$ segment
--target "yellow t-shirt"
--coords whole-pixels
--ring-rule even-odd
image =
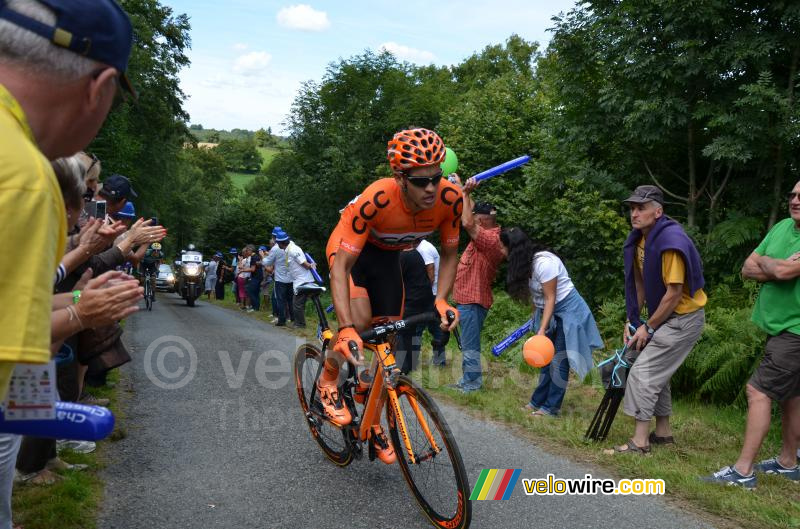
[[[0,247],[0,362],[46,363],[50,358],[51,316],[54,274],[64,252],[67,228],[65,208],[59,185],[49,162],[37,147],[23,110],[11,94],[0,84]]]
[[[666,286],[672,283],[682,283],[682,295],[681,300],[673,312],[680,314],[687,314],[696,311],[705,306],[707,301],[707,297],[703,289],[698,289],[695,293],[693,297],[689,295],[689,286],[685,279],[685,264],[681,255],[677,250],[668,250],[662,253],[662,277]],[[643,236],[637,244],[636,253],[636,261],[639,271],[643,272],[645,239]]]

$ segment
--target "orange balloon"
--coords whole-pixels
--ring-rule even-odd
[[[552,361],[555,351],[553,342],[548,337],[541,335],[534,335],[525,342],[523,346],[523,356],[525,360],[530,366],[540,368],[546,366]]]

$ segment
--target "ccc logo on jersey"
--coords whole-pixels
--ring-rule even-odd
[[[447,205],[452,207],[454,219],[451,226],[455,228],[459,224],[463,209],[463,198],[455,188],[448,187],[444,187],[440,195],[442,202]]]
[[[386,193],[384,190],[379,190],[373,195],[372,200],[368,200],[362,204],[357,215],[354,215],[352,223],[352,230],[357,234],[362,234],[366,231],[367,227],[366,221],[373,219],[377,214],[379,210],[387,207],[391,202],[385,197]]]

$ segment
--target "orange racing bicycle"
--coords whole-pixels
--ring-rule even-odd
[[[308,343],[298,347],[295,358],[295,379],[300,403],[312,436],[328,459],[342,467],[349,465],[353,459],[362,457],[364,444],[368,445],[368,458],[374,461],[375,455],[370,438],[373,434],[373,425],[380,425],[380,414],[384,408],[391,439],[405,480],[424,514],[438,528],[467,529],[471,521],[471,503],[469,499],[469,483],[461,456],[453,435],[437,405],[425,391],[397,368],[390,344],[395,333],[405,328],[440,318],[433,313],[412,316],[408,319],[379,324],[360,334],[366,350],[372,351],[370,373],[374,374],[371,380],[358,372],[352,363],[347,362],[346,378],[341,389],[344,401],[353,417],[351,424],[340,427],[327,419],[315,388],[333,337],[318,296],[325,289],[313,283],[298,288],[298,293],[305,292],[311,297],[319,319],[321,347]],[[361,414],[357,413],[355,391],[363,405]]]

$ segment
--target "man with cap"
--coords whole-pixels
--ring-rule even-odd
[[[78,332],[81,326],[72,316],[73,308],[52,311],[52,279],[65,247],[67,229],[65,207],[49,160],[70,156],[86,147],[97,134],[120,88],[133,92],[125,74],[132,45],[132,26],[126,13],[112,0],[0,0],[0,222],[4,227],[0,241],[3,247],[16,249],[0,257],[0,304],[9,308],[0,314],[0,399],[5,396],[15,362],[45,363],[50,360],[51,319],[59,323],[67,321]],[[0,524],[10,525],[10,474],[8,445],[0,447]],[[15,254],[37,256],[24,267],[17,266]]]
[[[312,264],[306,259],[305,252],[283,231],[276,239],[279,246],[285,253],[292,281],[293,295],[292,310],[294,325],[295,328],[305,328],[305,306],[308,298],[307,294],[297,292],[298,287],[305,284],[315,282],[311,270],[316,268],[316,264]]]
[[[454,287],[453,295],[461,320],[462,350],[462,378],[452,387],[463,392],[477,391],[482,385],[481,350],[480,336],[485,319],[493,303],[492,286],[499,265],[505,256],[505,251],[500,239],[501,229],[497,221],[497,210],[493,205],[487,202],[474,203],[471,193],[479,184],[471,177],[464,185],[464,204],[461,223],[471,240],[461,257],[458,264]],[[461,184],[457,175],[451,175],[457,183]]]
[[[672,410],[671,405],[670,379],[686,358],[701,335],[704,327],[704,306],[707,300],[700,256],[694,244],[679,223],[664,214],[664,199],[662,190],[650,184],[637,187],[625,203],[629,205],[632,228],[624,245],[625,291],[627,320],[624,331],[625,340],[631,350],[640,351],[628,375],[623,406],[624,413],[634,418],[635,426],[633,437],[626,443],[606,452],[644,454],[650,452],[650,444],[666,444],[674,442],[669,421]],[[653,416],[656,420],[655,431],[651,433],[650,426]],[[642,310],[646,305],[648,317],[646,321],[642,318]],[[632,334],[629,326],[636,329]]]
[[[290,239],[288,235],[279,227],[275,227],[272,232],[276,242],[268,254],[265,264],[267,273],[274,273],[274,285],[277,309],[277,317],[276,326],[285,326],[288,318],[292,318],[293,296],[293,282],[289,264],[288,257],[285,250],[289,243]]]
[[[134,191],[130,181],[127,177],[117,174],[112,174],[99,186],[95,196],[95,200],[105,200],[107,214],[112,216],[122,211],[128,201],[131,201],[139,195]]]
[[[0,300],[10,308],[0,318],[0,327],[5,330],[0,338],[0,396],[5,395],[9,376],[15,361],[46,362],[50,359],[50,333],[52,276],[64,251],[67,230],[65,211],[58,184],[48,161],[72,155],[85,148],[97,133],[111,106],[120,83],[132,90],[124,75],[132,44],[132,26],[126,14],[113,0],[44,0],[40,2],[16,0],[0,0],[0,190],[0,215],[4,229],[3,247],[15,248],[25,255],[36,255],[35,267],[2,266],[4,273],[0,285]]]

